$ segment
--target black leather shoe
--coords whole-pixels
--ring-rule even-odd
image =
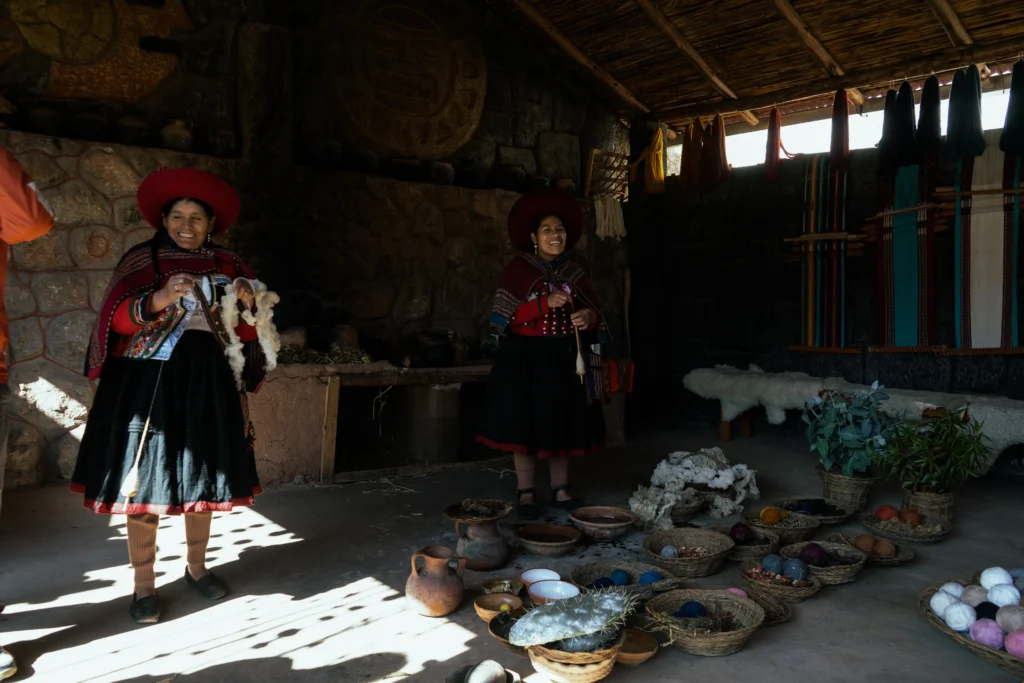
[[[156,623],[159,619],[161,615],[161,609],[159,600],[156,595],[147,596],[140,599],[133,595],[133,600],[130,607],[129,613],[133,620],[140,624],[149,624]]]
[[[190,585],[194,586],[199,593],[205,598],[212,600],[217,600],[222,598],[228,594],[227,586],[210,572],[197,580],[193,578],[186,565],[185,576],[186,582]]]

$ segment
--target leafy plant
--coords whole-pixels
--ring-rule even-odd
[[[855,473],[869,470],[893,428],[895,421],[880,410],[880,403],[890,397],[880,390],[877,380],[869,390],[852,394],[845,394],[834,391],[824,391],[812,401],[805,403],[802,419],[807,424],[806,435],[812,452],[818,452],[824,471],[830,471],[836,466],[840,467],[844,475],[852,477]]]
[[[892,479],[897,480],[905,490],[947,494],[981,472],[991,452],[987,438],[981,431],[982,424],[968,417],[965,408],[928,417],[921,422],[905,423],[895,430],[879,457],[878,464]]]

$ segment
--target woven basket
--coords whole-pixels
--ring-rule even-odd
[[[930,600],[933,594],[939,590],[940,586],[933,586],[922,591],[918,597],[918,609],[927,622],[962,646],[966,648],[990,664],[1006,670],[1018,676],[1024,677],[1024,659],[1014,657],[1005,652],[994,650],[978,643],[963,635],[951,629],[936,615],[930,610]],[[969,585],[969,581],[955,580],[963,586]],[[985,678],[980,676],[979,680]]]
[[[786,510],[786,505],[796,503],[797,499],[784,499],[770,503],[770,505],[785,510],[792,515],[799,515],[817,520],[822,525],[837,525],[847,522],[856,512],[846,510],[843,515],[833,516],[812,515],[807,513],[793,512]],[[844,509],[836,503],[826,500],[827,504],[828,503]]]
[[[845,557],[852,557],[858,560],[856,564],[831,567],[819,567],[812,565],[808,567],[811,574],[815,576],[825,585],[837,585],[854,582],[868,559],[866,554],[843,543],[834,543],[825,541],[818,543],[824,550]],[[780,549],[780,554],[787,559],[799,558],[802,549],[811,542],[804,542],[787,546]]]
[[[734,542],[726,535],[713,531],[702,529],[685,528],[665,530],[648,536],[644,541],[645,550],[658,566],[681,578],[691,578],[709,576],[720,571],[728,555],[735,546]],[[660,554],[661,548],[667,545],[704,547],[710,551],[709,555],[697,558],[684,558],[672,559],[662,558]]]
[[[751,571],[761,566],[758,562],[746,562],[741,570],[741,574],[748,586],[748,593],[752,598],[757,599],[763,596],[771,597],[786,603],[796,603],[811,597],[820,591],[822,587],[820,580],[815,575],[809,575],[807,579],[811,585],[803,587],[784,586],[768,583],[752,578]]]
[[[610,674],[614,666],[616,658],[625,640],[626,633],[624,628],[616,642],[611,648],[591,653],[569,653],[540,646],[528,647],[527,652],[535,670],[553,683],[589,683],[602,680]]]
[[[820,522],[815,518],[799,515],[790,515],[790,519],[795,520],[790,523],[796,526],[782,527],[778,525],[768,525],[761,521],[759,513],[753,510],[743,512],[743,521],[750,526],[771,531],[777,535],[781,544],[790,544],[810,540],[820,527]]]
[[[671,644],[690,654],[705,656],[725,656],[739,651],[750,637],[765,620],[765,611],[756,601],[738,596],[727,591],[713,590],[675,590],[656,597],[647,603],[646,612],[656,628],[667,635]],[[690,600],[701,602],[711,614],[726,613],[732,618],[734,629],[719,633],[697,633],[684,627],[683,622],[673,616],[682,605]]]
[[[707,502],[705,496],[701,496],[697,499],[687,504],[678,503],[671,509],[670,514],[672,521],[675,525],[680,527],[684,525],[699,514]]]
[[[938,494],[925,492],[915,492],[903,490],[903,509],[911,509],[920,513],[925,523],[932,524],[943,524],[947,523],[952,526],[954,514],[955,494],[951,492]]]
[[[852,514],[866,509],[868,498],[873,487],[880,478],[873,476],[849,477],[844,475],[825,471],[820,464],[816,468],[823,485],[823,497],[830,503]]]
[[[790,604],[782,601],[774,597],[762,594],[751,595],[751,599],[758,603],[765,611],[765,620],[762,625],[767,626],[777,625],[788,621],[792,618],[793,610]]]
[[[749,560],[761,560],[764,556],[776,552],[780,546],[780,540],[778,534],[765,528],[755,527],[750,527],[753,534],[763,543],[755,545],[742,545],[736,544],[727,556],[728,560],[743,562]],[[724,526],[713,528],[717,532],[729,536],[731,527]]]
[[[925,545],[937,543],[945,539],[950,534],[952,527],[948,522],[941,525],[941,531],[932,533],[893,530],[882,526],[873,512],[867,512],[860,517],[861,522],[873,535],[898,542]]]
[[[914,553],[910,549],[903,545],[896,545],[897,555],[892,558],[884,558],[868,554],[867,565],[878,567],[891,567],[898,566],[910,561],[915,557]],[[856,548],[855,543],[855,537],[849,536],[837,532],[827,535],[826,540],[833,543],[840,543],[848,545],[852,548]]]
[[[666,573],[663,569],[647,564],[623,562],[595,562],[579,566],[571,571],[570,580],[583,591],[592,591],[591,586],[596,579],[609,576],[614,569],[623,569],[630,577],[630,583],[625,586],[606,589],[630,594],[643,601],[648,600],[656,594],[666,592],[681,586],[682,580],[676,577],[668,578],[653,584],[643,585],[638,584],[640,577],[648,571],[656,571],[661,574]]]

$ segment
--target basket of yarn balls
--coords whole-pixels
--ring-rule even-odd
[[[789,545],[782,548],[779,554],[786,559],[799,559],[808,565],[810,572],[825,585],[836,585],[854,582],[868,559],[866,554],[845,544],[824,541],[822,542],[808,542]]]
[[[1024,608],[1021,604],[1021,591],[1013,582],[1024,575],[1024,568],[1009,572],[1000,567],[989,567],[977,577],[978,583],[955,581],[927,589],[920,594],[918,602],[919,610],[928,622],[987,661],[1024,677]]]
[[[655,566],[640,563],[620,562],[595,562],[578,566],[571,571],[569,579],[583,591],[610,590],[631,594],[640,600],[647,600],[655,595],[681,586],[682,580]]]
[[[777,551],[780,546],[780,540],[778,534],[765,528],[750,526],[742,521],[731,526],[717,527],[713,530],[728,536],[734,541],[735,545],[727,557],[728,560],[743,562],[750,560],[758,560]]]
[[[784,510],[773,506],[768,506],[758,511],[749,508],[742,514],[743,522],[750,526],[769,530],[778,536],[781,544],[790,544],[810,540],[821,526],[820,521],[814,517],[797,514],[791,514]]]
[[[647,615],[654,627],[666,634],[671,644],[690,654],[705,656],[722,656],[732,654],[742,649],[749,638],[765,621],[765,610],[753,600],[725,590],[701,590],[683,589],[671,591],[655,597],[646,603]]]
[[[751,596],[756,599],[761,596],[768,596],[787,603],[796,603],[811,597],[821,590],[822,584],[820,580],[811,574],[806,564],[800,559],[787,560],[778,554],[771,554],[759,561],[749,561],[743,565],[741,572]]]
[[[891,505],[880,505],[874,512],[868,511],[860,517],[861,523],[876,536],[899,542],[906,542],[920,544],[932,544],[943,540],[951,533],[952,525],[947,521],[935,523],[923,518],[918,511],[907,509],[900,510]]]
[[[823,525],[836,525],[844,523],[853,515],[855,511],[848,511],[830,503],[825,498],[802,498],[800,499],[787,499],[774,501],[773,505],[792,514],[808,516],[816,519]]]
[[[887,539],[877,538],[870,534],[847,535],[842,533],[831,533],[825,539],[830,542],[846,544],[859,550],[867,555],[867,564],[872,566],[883,567],[899,566],[914,559],[915,555],[906,545],[898,545]]]
[[[659,567],[680,578],[689,578],[709,576],[720,571],[728,555],[736,545],[728,535],[705,529],[689,528],[677,528],[657,532],[644,539],[644,549]]]

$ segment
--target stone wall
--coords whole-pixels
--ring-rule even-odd
[[[153,232],[139,214],[134,194],[143,177],[160,166],[200,168],[231,178],[234,163],[212,158],[160,150],[89,143],[15,132],[0,132],[0,143],[17,157],[55,212],[56,229],[37,240],[10,247],[4,295],[10,324],[9,381],[13,395],[5,488],[36,484],[54,476],[70,476],[93,392],[83,374],[85,350],[96,313],[101,304],[114,267],[127,249],[149,238]]]

